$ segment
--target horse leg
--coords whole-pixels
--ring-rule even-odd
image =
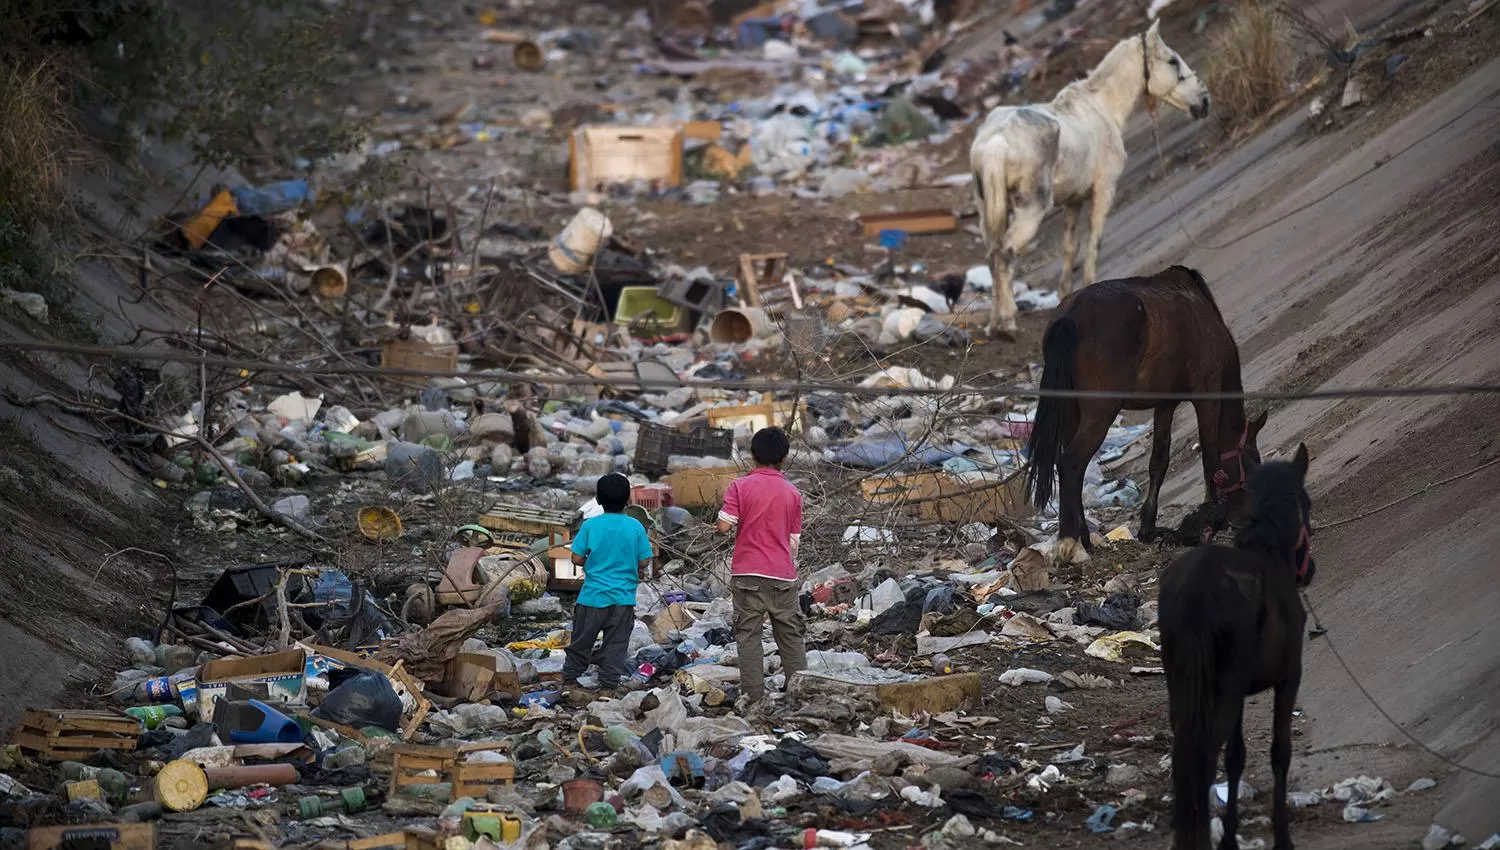
[[[1013,341],[1016,337],[1017,325],[1017,309],[1014,297],[1013,286],[1014,269],[1017,259],[1015,252],[1000,247],[990,250],[987,258],[994,282],[992,312],[988,333],[1001,336]]]
[[[1215,401],[1196,401],[1194,405],[1198,427],[1200,451],[1205,485],[1205,501],[1212,502],[1218,497],[1214,483],[1214,473],[1218,470],[1220,457],[1218,427],[1220,411],[1220,403]]]
[[[1083,278],[1083,285],[1090,285],[1098,281],[1098,262],[1105,222],[1111,209],[1115,190],[1113,179],[1094,184],[1090,220],[1090,231],[1085,250]]]
[[[1073,269],[1077,245],[1076,232],[1077,224],[1081,211],[1081,204],[1067,204],[1064,208],[1064,225],[1062,247],[1062,266],[1059,287],[1059,295],[1064,298],[1070,293]]]
[[[1274,850],[1293,850],[1293,844],[1290,837],[1287,798],[1287,781],[1292,749],[1291,738],[1291,721],[1300,679],[1300,668],[1289,672],[1287,679],[1275,688],[1273,730],[1271,757],[1274,780],[1273,814]]]
[[[1228,737],[1225,759],[1228,792],[1225,810],[1222,820],[1224,831],[1219,850],[1238,850],[1237,834],[1239,817],[1238,808],[1238,790],[1245,763],[1246,755],[1243,727],[1243,700],[1235,700],[1233,728]]]
[[[1082,490],[1086,468],[1104,440],[1118,408],[1113,405],[1081,400],[1078,406],[1078,426],[1059,459],[1059,540],[1056,558],[1059,563],[1076,563],[1088,560],[1092,545],[1082,502]]]
[[[1156,527],[1159,493],[1169,467],[1173,419],[1177,403],[1156,407],[1153,425],[1153,445],[1149,468],[1149,480],[1147,492],[1142,508],[1139,539],[1143,542],[1150,542],[1158,536]]]

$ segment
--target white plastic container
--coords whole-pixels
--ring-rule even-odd
[[[557,270],[564,274],[577,274],[587,271],[592,265],[594,256],[613,232],[612,223],[603,213],[593,207],[585,207],[579,211],[568,225],[553,241],[549,249],[549,259]]]

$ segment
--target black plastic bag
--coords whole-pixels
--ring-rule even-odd
[[[330,674],[331,690],[320,705],[311,712],[313,717],[353,727],[375,726],[394,732],[399,730],[402,716],[401,702],[389,680],[383,673],[351,668],[345,671],[335,671]]]
[[[1075,622],[1079,625],[1096,625],[1115,630],[1124,630],[1132,627],[1142,600],[1135,594],[1111,593],[1101,605],[1086,601],[1077,603],[1075,613]]]
[[[783,775],[788,775],[804,785],[809,785],[818,777],[831,775],[829,764],[816,750],[794,739],[786,738],[779,742],[777,748],[752,759],[747,765],[743,781],[755,787],[764,787],[775,782]]]

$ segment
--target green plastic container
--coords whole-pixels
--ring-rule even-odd
[[[622,287],[615,316],[615,323],[622,326],[629,326],[635,318],[649,312],[653,312],[656,318],[646,318],[636,324],[636,333],[670,334],[681,331],[687,317],[686,311],[681,307],[659,297],[654,287]]]

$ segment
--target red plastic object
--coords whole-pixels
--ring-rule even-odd
[[[653,510],[674,505],[672,485],[663,483],[636,485],[632,487],[632,503],[649,510]]]

